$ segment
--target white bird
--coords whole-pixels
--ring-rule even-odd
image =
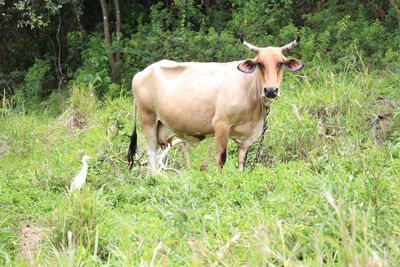
[[[71,192],[75,190],[80,190],[85,182],[87,174],[88,168],[88,166],[87,161],[92,158],[91,157],[87,155],[84,155],[82,158],[81,163],[82,161],[83,166],[82,168],[77,175],[73,180],[71,184],[70,191]]]

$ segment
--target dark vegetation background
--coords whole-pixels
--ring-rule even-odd
[[[327,0],[234,0],[230,1],[214,0],[167,0],[163,1],[147,0],[122,1],[118,0],[72,0],[20,1],[0,0],[0,95],[3,100],[3,107],[7,104],[25,111],[37,108],[43,109],[43,100],[57,100],[68,95],[71,83],[80,84],[90,83],[94,85],[96,95],[100,100],[107,95],[113,97],[130,92],[130,81],[135,73],[151,63],[166,58],[178,61],[225,61],[236,60],[252,56],[238,43],[238,36],[243,34],[248,41],[258,46],[280,46],[293,40],[298,33],[301,37],[301,45],[290,53],[301,58],[307,66],[324,65],[335,71],[342,70],[344,66],[362,69],[396,70],[400,57],[399,49],[400,45],[400,3],[396,0],[357,0],[353,1]]]

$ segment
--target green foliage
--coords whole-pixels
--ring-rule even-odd
[[[6,76],[15,69],[26,70],[23,66],[32,66],[32,58],[49,60],[52,78],[41,92],[35,92],[43,96],[50,95],[50,91],[61,87],[57,82],[74,81],[81,83],[96,83],[96,95],[101,98],[105,95],[115,95],[115,84],[120,84],[126,93],[130,93],[130,85],[133,75],[155,61],[165,58],[180,61],[231,61],[253,56],[238,43],[238,36],[243,34],[246,40],[259,46],[280,46],[293,40],[296,35],[301,35],[300,46],[291,52],[309,65],[334,65],[337,71],[344,65],[357,69],[371,69],[376,67],[394,70],[399,57],[398,48],[400,44],[399,20],[392,5],[387,1],[372,0],[367,5],[361,1],[299,1],[285,0],[263,1],[259,0],[247,1],[212,1],[207,14],[205,10],[205,1],[157,1],[152,4],[141,1],[134,3],[121,3],[122,33],[117,37],[114,33],[111,53],[122,53],[117,66],[117,73],[112,77],[102,33],[102,15],[88,12],[97,8],[98,3],[72,0],[43,2],[43,4],[18,2],[14,9],[7,6],[5,15],[6,23],[14,25],[22,24],[33,25],[39,35],[28,49],[16,43],[14,36],[5,31],[4,40],[8,53],[4,54],[1,70]],[[115,31],[115,7],[110,3],[110,23],[111,32]],[[33,51],[32,56],[22,59],[19,51]],[[15,84],[11,90],[11,94],[17,93],[16,88],[24,85]],[[24,32],[18,32],[20,38],[27,38]],[[51,40],[43,39],[41,35],[46,36],[50,35]],[[15,66],[10,70],[5,70],[8,65]],[[62,88],[70,83],[61,83]],[[24,15],[25,11],[31,15]]]
[[[0,92],[0,98],[1,102],[0,107],[0,115],[3,116],[7,116],[12,110],[14,106],[13,101],[14,88],[15,88],[20,84],[21,84],[23,79],[24,73],[22,72],[16,71],[8,74],[2,73],[0,73],[0,88],[2,88],[2,92]]]
[[[357,57],[354,48],[358,49],[360,53],[369,64],[379,65],[388,63],[391,57],[388,53],[388,47],[394,47],[399,43],[396,23],[389,15],[383,20],[373,16],[382,12],[380,5],[373,7],[364,4],[353,2],[344,4],[334,3],[327,4],[325,8],[313,13],[302,15],[308,22],[308,27],[303,28],[306,35],[302,40],[313,39],[314,46],[308,48],[311,52],[304,55],[311,59],[315,53],[324,54],[325,60],[335,63],[344,64],[350,60],[357,61]],[[372,13],[376,7],[376,13]]]
[[[258,46],[278,46],[283,44],[279,44],[280,38],[278,35],[281,29],[291,24],[291,20],[290,18],[293,11],[290,7],[293,1],[265,1],[257,0],[255,1],[237,1],[238,8],[233,13],[233,19],[227,23],[235,33],[243,33],[247,39],[256,40],[261,44]],[[294,38],[290,35],[290,39]]]
[[[81,67],[77,69],[75,73],[74,84],[93,84],[95,88],[97,96],[101,96],[107,91],[107,87],[110,85],[111,81],[108,64],[108,60],[106,55],[104,52],[104,42],[99,35],[95,34],[90,37],[85,46],[85,48],[82,52],[82,63]]]
[[[38,103],[47,92],[43,90],[44,83],[46,78],[46,75],[50,69],[50,65],[48,61],[42,60],[36,60],[34,66],[30,67],[25,76],[23,82],[16,90],[14,97],[16,104],[29,107],[33,105]]]
[[[42,15],[36,13],[32,4],[31,6],[29,1],[19,1],[15,4],[15,8],[21,12],[22,14],[23,19],[19,20],[18,27],[21,27],[28,26],[32,29],[37,28],[47,27],[49,23],[49,22],[44,19]]]

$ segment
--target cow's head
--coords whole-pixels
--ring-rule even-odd
[[[259,48],[247,42],[241,38],[241,42],[248,48],[257,53],[256,57],[252,59],[248,59],[240,63],[237,68],[244,73],[253,73],[258,68],[260,72],[263,99],[275,99],[279,94],[279,86],[282,80],[282,67],[284,66],[288,71],[293,72],[301,69],[305,66],[300,61],[294,58],[286,58],[283,54],[284,51],[292,48],[300,41],[298,36],[293,42],[281,47],[271,47]]]

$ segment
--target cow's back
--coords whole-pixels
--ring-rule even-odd
[[[243,99],[235,89],[238,84],[238,77],[249,77],[249,75],[240,73],[236,68],[238,62],[222,63],[199,63],[195,62],[183,63],[179,63],[168,60],[162,60],[149,66],[141,72],[137,73],[133,79],[133,89],[136,103],[138,104],[139,110],[153,114],[163,123],[169,128],[178,133],[186,135],[198,135],[212,133],[213,131],[212,121],[218,107],[228,110],[226,104],[221,102],[225,101],[228,103],[242,103]],[[245,88],[241,88],[240,93],[246,95]]]

